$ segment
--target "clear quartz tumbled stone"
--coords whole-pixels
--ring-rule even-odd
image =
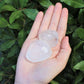
[[[26,56],[27,59],[32,62],[39,62],[45,60],[51,56],[52,52],[52,51],[49,45],[44,42],[45,41],[39,40],[35,40],[35,41],[31,43],[27,51]]]
[[[58,39],[58,33],[56,31],[50,30],[46,30],[48,31],[41,32],[39,35],[39,39],[48,43],[51,48],[55,47],[57,45]]]

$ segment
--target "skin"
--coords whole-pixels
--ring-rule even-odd
[[[20,52],[17,62],[16,74],[15,79],[15,84],[47,84],[62,71],[65,67],[69,58],[71,52],[71,48],[69,44],[69,40],[68,36],[65,36],[66,31],[67,27],[68,13],[68,9],[66,8],[62,8],[62,4],[61,3],[57,3],[54,7],[54,5],[51,5],[46,11],[45,16],[41,10],[37,15],[33,25],[32,26],[31,31],[29,35],[25,41]],[[53,53],[51,57],[46,60],[43,61],[38,63],[33,63],[28,61],[25,57],[27,50],[28,46],[29,48],[30,43],[36,39],[38,39],[38,34],[46,30],[47,30],[50,29],[58,32],[59,38],[58,43],[56,47],[52,48]]]

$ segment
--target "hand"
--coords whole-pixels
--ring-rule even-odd
[[[66,31],[67,27],[68,14],[68,10],[67,8],[63,8],[62,10],[62,6],[61,3],[57,3],[55,6],[51,5],[47,10],[45,14],[45,16],[41,10],[37,15],[33,25],[31,31],[29,35],[25,41],[23,45],[20,53],[18,58],[16,71],[15,84],[46,84],[48,83],[64,69],[66,65],[70,55],[71,51],[70,45],[69,44],[69,40],[67,36],[65,36]],[[51,57],[44,61],[37,63],[32,63],[27,60],[26,60],[25,56],[27,51],[28,46],[29,48],[30,43],[36,39],[37,39],[38,34],[42,32],[43,31],[47,30],[50,29],[58,32],[59,38],[59,39],[58,43],[56,47],[52,49],[53,53]]]

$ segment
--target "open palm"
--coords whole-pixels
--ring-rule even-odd
[[[22,48],[18,58],[16,71],[15,84],[46,84],[48,83],[64,69],[66,65],[71,52],[71,49],[69,43],[68,38],[69,37],[65,36],[67,26],[68,12],[67,8],[63,8],[62,10],[62,6],[61,3],[57,3],[55,6],[51,5],[47,10],[45,14],[45,16],[41,10],[37,15],[33,25],[31,31],[29,35],[25,41]],[[49,30],[47,29],[53,30],[58,32],[59,39],[58,42],[57,46],[54,48],[52,48],[52,50],[53,52],[51,57],[46,60],[42,61],[43,62],[33,63],[30,62],[25,58],[27,50],[31,42],[35,40],[36,39],[38,39],[38,34],[42,32],[42,31]]]

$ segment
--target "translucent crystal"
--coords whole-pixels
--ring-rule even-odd
[[[58,35],[56,31],[48,30],[46,31],[45,31],[39,34],[39,39],[46,42],[50,45],[51,48],[56,46],[58,41]]]
[[[33,42],[32,42],[29,47],[27,51],[26,58],[30,61],[35,62],[39,62],[45,60],[51,56],[52,52],[52,51],[49,45],[44,42],[41,40],[37,40]]]

